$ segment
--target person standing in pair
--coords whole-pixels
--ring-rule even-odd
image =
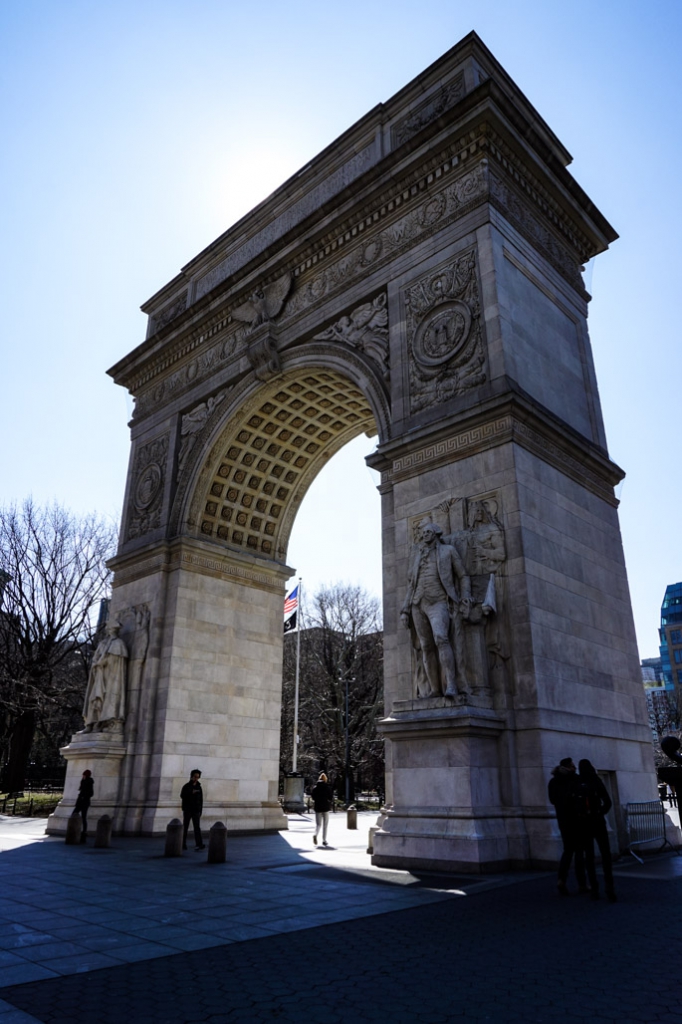
[[[181,797],[183,816],[183,850],[187,850],[187,838],[190,822],[193,824],[195,840],[195,850],[201,850],[205,848],[203,843],[200,824],[200,820],[203,808],[203,794],[200,782],[201,771],[195,768],[190,775],[190,781],[184,785],[181,791]]]
[[[316,846],[318,842],[318,833],[322,828],[322,846],[328,846],[327,839],[327,835],[329,819],[329,813],[331,809],[333,798],[333,792],[325,773],[321,773],[317,783],[313,788],[311,792],[314,803],[316,826],[313,838],[313,842]]]
[[[557,820],[563,843],[563,850],[559,865],[557,886],[561,896],[568,895],[567,880],[572,859],[575,855],[575,869],[580,892],[587,892],[584,859],[585,836],[581,821],[580,784],[576,774],[576,767],[571,757],[567,757],[561,760],[558,766],[553,769],[548,788],[549,801],[555,806]]]
[[[605,818],[613,804],[604,784],[597,774],[596,770],[588,759],[580,759],[579,764],[579,777],[581,800],[583,806],[585,837],[585,860],[593,900],[599,898],[599,888],[594,863],[594,842],[596,842],[601,856],[605,888],[608,900],[612,902],[616,902],[612,868],[612,859]]]

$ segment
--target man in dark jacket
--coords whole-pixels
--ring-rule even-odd
[[[317,783],[313,788],[311,792],[314,803],[316,822],[316,826],[313,841],[317,846],[319,829],[322,828],[322,845],[327,847],[327,836],[329,817],[333,799],[333,791],[329,784],[325,773],[321,773]]]
[[[187,850],[187,836],[190,822],[193,824],[196,850],[204,850],[204,846],[201,833],[200,822],[203,806],[203,794],[201,785],[199,781],[201,774],[201,770],[193,769],[190,775],[190,781],[184,785],[181,791],[181,797],[184,829],[183,834],[183,849]]]
[[[553,771],[548,787],[549,798],[556,810],[557,821],[563,842],[563,850],[559,865],[558,876],[558,890],[561,895],[568,895],[567,880],[571,862],[575,854],[575,869],[580,891],[587,892],[584,861],[585,836],[580,812],[581,808],[580,784],[576,774],[576,767],[571,757],[561,759],[559,764]]]

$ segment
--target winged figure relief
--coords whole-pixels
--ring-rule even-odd
[[[232,316],[240,321],[249,323],[252,330],[264,323],[272,321],[280,312],[291,287],[292,279],[291,274],[287,272],[275,281],[254,292],[249,300],[232,311]]]
[[[387,299],[385,294],[381,294],[372,301],[361,305],[328,328],[315,336],[315,340],[330,340],[346,343],[365,352],[381,364],[386,378],[389,374],[388,365],[388,312],[386,308]]]

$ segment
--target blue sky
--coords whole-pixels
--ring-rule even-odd
[[[680,121],[682,5],[676,2],[530,2],[473,4],[369,0],[339,4],[261,2],[258,6],[225,0],[106,2],[7,0],[0,9],[0,127],[4,144],[0,167],[2,253],[2,449],[0,501],[55,498],[80,512],[93,509],[119,516],[128,458],[130,401],[104,371],[144,338],[145,320],[138,307],[197,253],[373,106],[385,100],[474,28],[574,156],[571,172],[622,236],[587,272],[592,294],[590,328],[611,455],[628,473],[621,494],[621,524],[642,657],[656,654],[658,613],[666,584],[682,579],[679,519],[682,491],[677,460],[682,354],[679,337]],[[373,447],[364,440],[346,448],[317,480],[299,514],[288,558],[311,588],[323,580],[347,579],[380,591],[379,508],[373,480],[361,457]],[[355,515],[339,513],[349,492],[355,496]]]

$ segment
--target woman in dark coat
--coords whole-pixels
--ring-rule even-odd
[[[585,837],[586,846],[585,853],[586,864],[593,899],[597,899],[599,895],[598,884],[594,867],[594,842],[596,841],[602,860],[602,866],[607,897],[612,903],[616,901],[613,878],[611,853],[607,831],[605,817],[611,808],[612,802],[607,790],[590,761],[582,758],[579,762],[579,777],[581,792],[581,801],[584,807]]]
[[[79,787],[79,793],[73,813],[80,813],[82,818],[82,825],[81,842],[85,844],[87,836],[87,814],[94,792],[94,781],[90,770],[84,770]]]
[[[315,832],[313,838],[313,843],[317,846],[320,829],[322,829],[322,846],[327,847],[327,835],[329,819],[329,813],[331,809],[333,800],[333,792],[325,773],[321,773],[317,783],[313,788],[311,794],[313,798],[314,804],[316,823]]]

